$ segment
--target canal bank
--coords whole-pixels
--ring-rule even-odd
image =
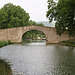
[[[5,62],[5,60],[0,59],[0,75],[12,75],[12,71],[9,64],[7,63],[9,62]],[[5,46],[11,43],[8,41],[9,42],[5,41],[0,41],[0,48]]]
[[[75,47],[75,40],[68,40],[66,41],[61,41],[60,44],[63,45],[73,47]]]
[[[0,75],[12,75],[12,71],[9,64],[8,63],[8,62],[3,61],[5,60],[0,59]]]

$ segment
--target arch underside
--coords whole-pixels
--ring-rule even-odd
[[[42,32],[45,36],[46,39],[44,40],[47,40],[46,34],[42,31],[37,29],[32,29],[25,31],[22,35],[23,38],[23,35],[30,31],[38,31]],[[21,37],[21,39],[22,39],[22,38]]]

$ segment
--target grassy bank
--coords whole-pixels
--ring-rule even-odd
[[[12,75],[12,71],[8,63],[3,60],[0,59],[0,75]]]
[[[12,75],[12,71],[9,64],[3,60],[1,58],[0,61],[0,75]],[[10,41],[0,41],[0,48],[5,46],[11,43]]]
[[[7,41],[0,41],[0,48],[9,44],[8,43]]]
[[[75,47],[75,41],[71,40],[66,40],[68,41],[61,41],[60,44],[63,45]]]
[[[12,42],[9,40],[7,41],[0,41],[0,48],[5,46],[9,44],[21,44],[23,42]]]

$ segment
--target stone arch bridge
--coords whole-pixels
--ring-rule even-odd
[[[65,40],[69,40],[69,36],[67,34],[63,34],[60,36],[56,34],[55,28],[42,26],[37,26],[33,25],[31,26],[27,26],[15,28],[1,29],[0,32],[0,41],[4,40],[8,41],[9,40],[13,42],[21,42],[22,40],[22,38],[23,34],[27,32],[28,31],[34,30],[41,31],[45,34],[46,38],[46,43],[59,43],[61,41]]]

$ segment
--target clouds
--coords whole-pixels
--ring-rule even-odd
[[[31,21],[32,20],[37,21],[41,21],[48,20],[46,18],[47,4],[47,0],[0,0],[0,8],[5,4],[10,2],[11,3],[15,4],[13,5],[18,5],[22,7],[27,13],[29,13]]]

